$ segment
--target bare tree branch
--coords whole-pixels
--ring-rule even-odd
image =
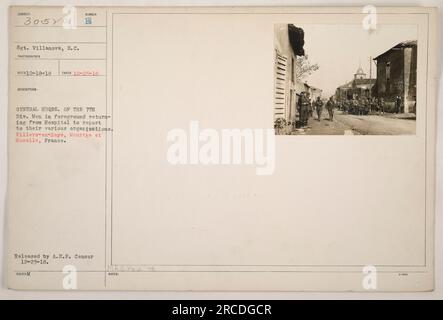
[[[319,68],[318,64],[310,64],[309,60],[307,55],[303,56],[297,56],[295,62],[295,75],[297,80],[301,80],[312,74],[315,71],[319,69]]]

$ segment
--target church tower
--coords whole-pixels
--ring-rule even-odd
[[[364,79],[366,78],[366,74],[363,70],[361,66],[357,69],[357,70],[355,74],[354,75],[354,80],[360,79]]]

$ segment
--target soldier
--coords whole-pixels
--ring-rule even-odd
[[[379,112],[379,113],[384,114],[384,99],[382,98],[380,98],[378,102],[379,102],[379,108],[378,106]]]
[[[309,93],[305,93],[305,98],[303,103],[302,106],[304,114],[304,119],[303,126],[307,126],[308,124],[309,114],[310,102],[309,97]]]
[[[396,112],[397,114],[402,112],[401,111],[402,100],[401,96],[397,96],[396,99]]]
[[[349,102],[348,100],[344,100],[343,105],[343,111],[344,113],[348,113],[349,111]]]
[[[377,98],[375,97],[373,97],[371,101],[370,108],[370,112],[371,114],[377,111],[378,103]]]
[[[333,99],[333,96],[331,96],[326,104],[326,107],[328,111],[329,117],[329,121],[333,121],[333,119],[334,107],[335,103]]]
[[[370,107],[370,100],[366,97],[364,97],[363,100],[363,114],[366,115],[369,113]]]
[[[359,110],[358,114],[361,115],[365,114],[364,113],[365,104],[364,99],[365,98],[361,97],[359,99],[359,106],[358,110]]]
[[[301,127],[303,122],[302,113],[302,102],[304,94],[305,93],[301,92],[298,99],[297,104],[297,108],[299,115],[299,126]]]
[[[313,103],[311,99],[309,97],[309,102],[308,115],[309,117],[313,117]]]
[[[307,105],[307,110],[306,119],[309,119],[310,109],[311,100],[310,98],[310,94],[309,92],[305,92],[306,101]]]
[[[352,112],[350,113],[354,114],[357,114],[358,116],[359,110],[359,105],[358,101],[356,97],[355,96],[352,100],[352,108],[351,106]]]
[[[298,108],[300,116],[300,126],[306,126],[308,122],[308,119],[309,103],[305,92],[301,92],[300,95],[300,97],[298,101]]]
[[[338,101],[337,99],[337,108],[338,110],[343,111],[343,107],[344,107],[343,103],[343,99],[339,99]]]
[[[318,121],[321,121],[321,116],[323,105],[323,103],[320,98],[321,97],[317,97],[316,101],[315,102],[315,107],[318,119]]]

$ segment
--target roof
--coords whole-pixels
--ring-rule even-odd
[[[362,78],[364,79],[356,79],[352,81],[355,82],[355,85],[359,85],[374,84],[376,81],[376,79]]]
[[[366,84],[358,85],[358,88],[365,89],[370,89],[376,84],[374,83],[368,83]]]
[[[402,49],[408,47],[416,47],[417,45],[417,40],[408,40],[399,43],[390,49],[382,53],[374,58],[373,60],[377,60],[378,59],[382,56],[391,51],[397,49]]]
[[[322,90],[313,86],[312,86],[305,82],[303,82],[303,84],[305,88],[309,88],[313,90],[317,90],[322,91]]]
[[[365,79],[355,79],[348,82],[338,87],[338,89],[350,89],[354,87],[354,85],[363,88],[369,88],[373,86],[376,82],[376,79],[372,78],[371,79],[367,78],[363,78]]]
[[[353,83],[353,79],[352,81],[350,81],[338,87],[339,88],[351,88]]]

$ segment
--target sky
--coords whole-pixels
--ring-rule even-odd
[[[303,80],[309,84],[323,90],[323,95],[327,97],[335,93],[335,88],[352,80],[355,72],[361,66],[369,78],[370,59],[388,50],[397,44],[403,41],[417,39],[417,25],[378,25],[376,30],[371,33],[363,29],[361,24],[351,25],[323,24],[306,24],[297,26],[303,28],[305,33],[305,53],[311,63],[318,63],[319,69]],[[372,77],[376,78],[376,65],[372,62]]]

